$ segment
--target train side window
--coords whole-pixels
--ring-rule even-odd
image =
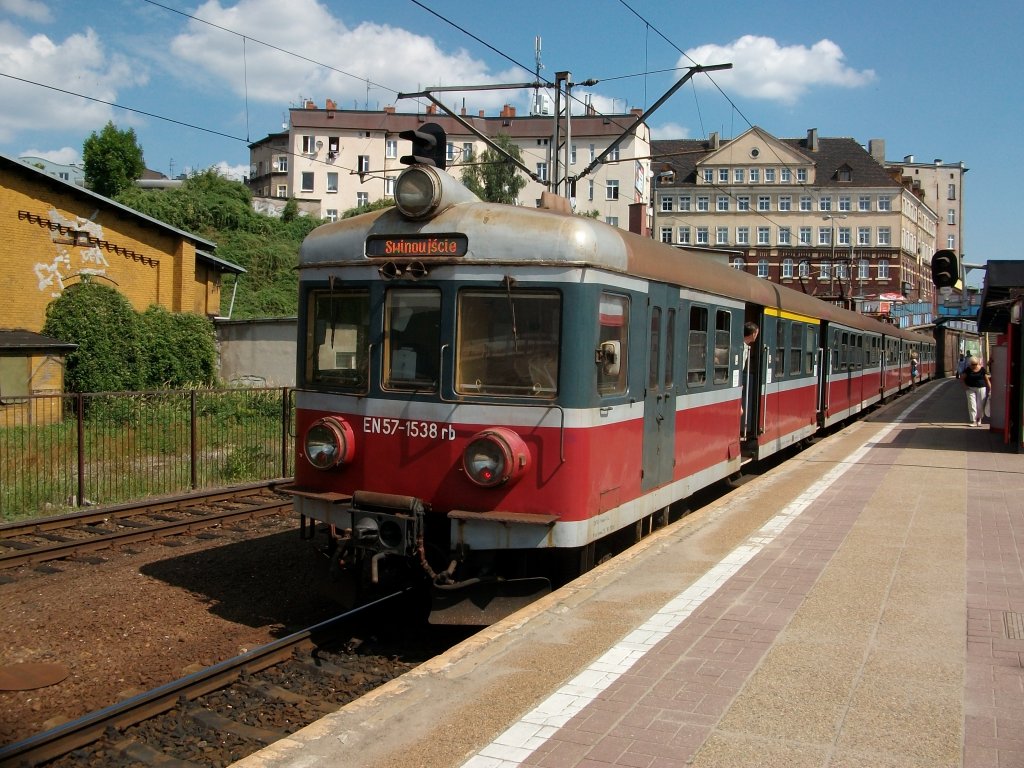
[[[804,373],[808,375],[813,374],[814,370],[815,357],[817,344],[817,329],[814,327],[808,327],[805,337],[804,356]]]
[[[624,394],[627,387],[628,377],[627,365],[628,353],[629,302],[627,296],[605,293],[601,294],[599,310],[599,334],[597,376],[597,386],[599,394],[604,395]]]
[[[440,291],[436,289],[402,289],[388,290],[386,297],[384,347],[385,351],[384,370],[384,388],[389,389],[437,391],[440,356]]]
[[[675,342],[675,333],[676,313],[675,309],[667,309],[666,334],[664,352],[664,383],[666,389],[670,389],[674,384]]]
[[[841,337],[841,343],[840,370],[845,371],[849,369],[850,350],[849,345],[849,336],[848,332],[842,332]]]
[[[687,368],[687,384],[691,386],[701,386],[706,383],[707,375],[708,327],[708,310],[704,307],[692,306],[690,310],[690,321],[688,341]]]
[[[784,376],[786,371],[785,362],[785,357],[787,340],[786,335],[786,323],[779,317],[776,324],[775,357],[773,367],[775,377],[780,378]]]
[[[659,388],[658,371],[660,359],[660,353],[661,335],[660,331],[661,321],[661,307],[652,307],[650,315],[649,342],[649,366],[647,387],[651,390],[655,390]]]
[[[305,373],[307,382],[316,385],[334,386],[359,392],[367,392],[369,363],[368,352],[369,346],[370,302],[368,290],[341,290],[337,291],[318,291],[311,294],[306,344],[307,354]]]
[[[832,333],[832,339],[831,350],[832,362],[831,371],[836,372],[840,370],[840,334],[837,330]]]
[[[730,382],[730,356],[732,313],[724,310],[717,310],[716,315],[713,384],[725,384]]]
[[[790,358],[790,375],[801,375],[803,365],[802,358],[804,330],[804,325],[794,321],[791,325]]]
[[[560,355],[561,295],[553,291],[519,290],[464,290],[459,297],[455,369],[455,389],[459,394],[521,396],[553,398],[557,395]]]

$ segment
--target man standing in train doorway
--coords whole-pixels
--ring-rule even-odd
[[[754,428],[755,400],[757,389],[757,382],[754,376],[755,367],[751,365],[752,347],[759,335],[759,327],[755,322],[747,321],[744,325],[742,373],[741,416],[742,439],[747,440],[757,436]]]

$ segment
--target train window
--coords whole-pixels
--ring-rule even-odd
[[[693,386],[705,385],[707,376],[707,354],[708,340],[707,336],[708,310],[703,307],[692,306],[690,310],[690,323],[688,343],[687,368],[687,384]]]
[[[368,384],[368,346],[370,307],[368,290],[317,291],[310,296],[311,318],[307,332],[307,348],[306,379],[311,384],[334,386],[365,392]]]
[[[775,377],[780,378],[784,376],[786,371],[785,362],[785,357],[787,340],[785,327],[786,325],[780,317],[776,325],[775,356],[773,367]]]
[[[660,348],[661,340],[660,336],[661,314],[661,307],[652,307],[650,317],[649,340],[649,365],[647,386],[649,390],[654,390],[658,389],[658,370],[660,359]]]
[[[795,375],[801,375],[803,363],[802,359],[804,327],[801,323],[795,322],[791,323],[790,360],[790,374]]]
[[[676,309],[669,309],[667,312],[667,319],[664,357],[665,363],[664,382],[666,389],[671,388],[674,384],[675,340],[674,342],[675,333]]]
[[[713,383],[718,384],[724,384],[729,382],[730,365],[731,325],[732,313],[719,309],[716,313],[716,325],[715,338]]]
[[[838,331],[834,331],[832,335],[831,356],[831,372],[836,372],[840,370],[840,335]]]
[[[559,361],[561,297],[555,292],[520,290],[464,290],[459,297],[455,376],[455,390],[462,394],[481,395],[554,397],[557,393]]]
[[[849,369],[850,348],[849,347],[849,336],[848,332],[843,332],[841,335],[841,345],[840,370],[845,371]]]
[[[629,308],[628,297],[602,292],[599,309],[599,347],[602,362],[597,366],[597,388],[600,395],[625,394],[628,379],[626,362],[628,358],[627,349]]]
[[[388,290],[386,298],[384,347],[385,354],[384,387],[390,389],[437,391],[440,356],[440,291],[436,289],[403,289]]]
[[[817,329],[813,327],[808,327],[805,337],[804,350],[804,373],[808,375],[813,374],[814,370],[815,359],[817,343]]]

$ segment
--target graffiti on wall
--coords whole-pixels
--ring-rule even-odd
[[[109,263],[99,244],[104,240],[102,226],[93,221],[77,216],[68,217],[52,207],[49,212],[49,220],[58,226],[50,226],[50,236],[54,246],[54,256],[49,263],[37,262],[34,267],[39,292],[48,292],[51,298],[59,297],[65,289],[65,278],[84,275],[106,275]]]

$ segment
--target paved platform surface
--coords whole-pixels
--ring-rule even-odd
[[[1024,455],[1008,452],[994,431],[968,426],[962,386],[951,379],[930,382],[645,540],[624,557],[600,568],[359,701],[236,764],[242,768],[390,768],[635,767],[938,768],[1024,767]]]

